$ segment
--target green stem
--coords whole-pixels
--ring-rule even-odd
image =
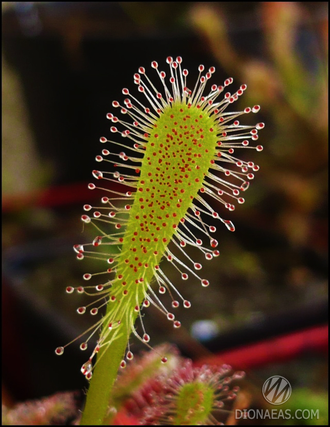
[[[121,326],[121,336],[116,340],[115,345],[111,345],[107,350],[106,346],[101,348],[98,354],[98,362],[94,369],[88,392],[85,406],[80,424],[83,425],[109,425],[109,407],[113,386],[116,379],[120,363],[124,355],[130,333],[129,326],[125,321]]]

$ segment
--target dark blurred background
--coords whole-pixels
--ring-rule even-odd
[[[55,358],[54,349],[72,339],[90,325],[90,320],[77,316],[75,309],[81,303],[80,296],[66,296],[64,287],[81,285],[81,274],[91,267],[75,260],[71,245],[92,239],[92,230],[82,231],[80,218],[83,203],[92,203],[94,194],[86,189],[95,165],[95,155],[100,153],[99,136],[109,134],[109,123],[105,117],[114,99],[122,100],[121,88],[133,86],[133,75],[139,66],[149,69],[151,60],[157,60],[164,70],[166,56],[182,56],[192,82],[197,78],[197,65],[216,66],[213,82],[221,84],[228,75],[234,77],[234,86],[246,82],[248,87],[237,108],[261,104],[258,120],[267,123],[258,140],[265,148],[260,154],[250,150],[248,158],[261,166],[246,195],[246,203],[233,212],[231,218],[237,227],[234,235],[219,227],[217,231],[221,256],[206,266],[212,285],[206,290],[180,283],[179,289],[194,307],[179,314],[183,326],[179,333],[168,328],[167,321],[151,310],[144,320],[154,344],[166,341],[176,342],[184,354],[196,359],[293,333],[291,346],[301,350],[278,352],[278,360],[251,364],[251,377],[258,383],[273,374],[287,374],[294,385],[308,387],[311,394],[327,390],[326,333],[327,318],[328,238],[328,90],[327,67],[328,43],[328,2],[208,2],[2,2],[2,108],[3,294],[3,384],[7,403],[44,396],[63,390],[82,389],[86,383],[79,369],[85,359],[77,343],[70,346],[62,358]],[[306,330],[312,336],[320,336],[319,346],[303,337]],[[295,347],[294,335],[301,332],[302,345]]]

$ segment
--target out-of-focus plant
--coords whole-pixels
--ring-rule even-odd
[[[244,372],[233,372],[229,365],[217,366],[211,366],[193,367],[191,360],[181,357],[173,346],[163,345],[138,358],[134,364],[129,365],[125,371],[120,371],[113,393],[114,411],[118,413],[115,422],[124,415],[134,417],[141,425],[194,425],[215,424],[226,421],[231,415],[235,398],[239,389],[236,383],[244,377]],[[157,365],[157,352],[167,350],[171,367]],[[243,403],[249,405],[249,399]]]
[[[12,408],[8,408],[2,404],[2,425],[57,425],[66,424],[70,419],[73,420],[77,418],[77,406],[75,400],[75,394],[71,392],[66,392],[64,393],[58,393],[52,396],[44,398],[40,400],[33,400],[17,404]]]
[[[167,344],[164,344],[136,358],[135,362],[127,366],[126,370],[119,372],[113,391],[109,412],[112,416],[111,425],[178,425],[215,424],[226,421],[232,416],[236,396],[239,389],[237,385],[244,376],[244,372],[233,372],[229,365],[193,367],[191,360],[181,357],[176,348]],[[59,393],[41,400],[30,401],[19,404],[10,409],[3,405],[2,421],[4,425],[28,425],[81,424],[81,415],[75,397],[75,392]],[[159,364],[159,352],[168,356],[168,364]],[[249,398],[242,401],[246,407],[249,403]]]
[[[322,237],[326,231],[325,218],[316,224],[314,218],[323,208],[327,198],[327,125],[328,112],[327,57],[328,47],[327,34],[328,28],[326,15],[313,20],[308,11],[300,2],[261,2],[258,6],[260,29],[263,42],[263,56],[259,58],[250,56],[245,52],[238,52],[231,39],[228,21],[221,4],[197,3],[191,8],[190,19],[191,25],[205,40],[211,52],[227,73],[237,76],[243,81],[248,81],[250,102],[256,99],[263,105],[263,114],[267,115],[268,131],[267,138],[270,142],[263,163],[263,170],[267,170],[267,174],[254,188],[255,204],[258,197],[258,212],[253,212],[254,217],[269,228],[269,220],[273,231],[282,234],[293,244],[304,247],[313,247],[316,251],[325,249],[325,242]],[[267,215],[262,215],[262,206],[267,207]],[[250,206],[254,202],[250,199]]]
[[[284,425],[328,425],[328,396],[326,392],[315,391],[305,388],[299,388],[294,391],[288,402],[284,405],[283,410],[290,409],[292,414],[297,413],[300,419],[296,418],[289,419],[284,422]],[[308,418],[307,414],[310,415]]]

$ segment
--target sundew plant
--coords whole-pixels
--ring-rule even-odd
[[[86,351],[92,335],[99,334],[97,341],[81,371],[90,382],[82,424],[103,424],[106,419],[113,385],[119,368],[124,368],[134,357],[129,344],[131,334],[148,346],[152,344],[143,322],[144,310],[152,304],[158,308],[177,329],[182,325],[175,315],[175,311],[180,305],[189,310],[191,304],[184,296],[184,287],[172,282],[165,273],[162,263],[168,262],[178,272],[178,280],[196,282],[203,288],[210,285],[201,263],[194,261],[189,254],[189,246],[198,247],[207,261],[219,256],[218,243],[214,236],[216,219],[230,231],[235,231],[234,224],[215,209],[233,211],[236,204],[245,203],[241,194],[245,192],[259,167],[252,161],[241,160],[238,156],[241,149],[261,151],[262,145],[249,145],[258,140],[258,131],[264,127],[263,122],[252,125],[241,124],[238,117],[261,110],[258,105],[239,111],[226,111],[248,88],[244,83],[232,94],[228,90],[234,79],[229,78],[221,85],[210,83],[215,67],[205,72],[203,64],[198,67],[199,74],[195,85],[188,89],[187,82],[188,70],[182,68],[182,58],[167,57],[168,71],[160,71],[156,60],[150,64],[156,79],[149,78],[144,67],[140,67],[133,78],[139,94],[132,94],[126,87],[121,91],[125,97],[122,103],[114,100],[111,105],[121,113],[120,119],[112,113],[107,114],[113,139],[102,136],[99,141],[106,146],[95,160],[105,166],[92,172],[97,184],[89,183],[89,190],[100,189],[105,192],[98,206],[84,205],[85,214],[80,217],[83,222],[95,228],[95,238],[92,243],[74,245],[78,260],[89,257],[99,260],[102,266],[99,271],[85,273],[83,277],[89,286],[67,287],[67,293],[83,293],[95,297],[90,304],[77,309],[77,313],[96,315],[101,307],[106,306],[105,315],[76,340],[86,334],[87,338],[79,347]],[[171,307],[165,307],[160,296],[166,292],[172,297]],[[56,354],[63,354],[65,346],[56,348]],[[168,361],[165,356],[159,355],[160,363]]]

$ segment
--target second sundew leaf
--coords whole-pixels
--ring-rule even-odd
[[[205,424],[212,411],[215,399],[214,394],[214,389],[210,385],[200,382],[193,382],[183,385],[176,399],[176,405],[173,423],[173,425],[201,425]]]

